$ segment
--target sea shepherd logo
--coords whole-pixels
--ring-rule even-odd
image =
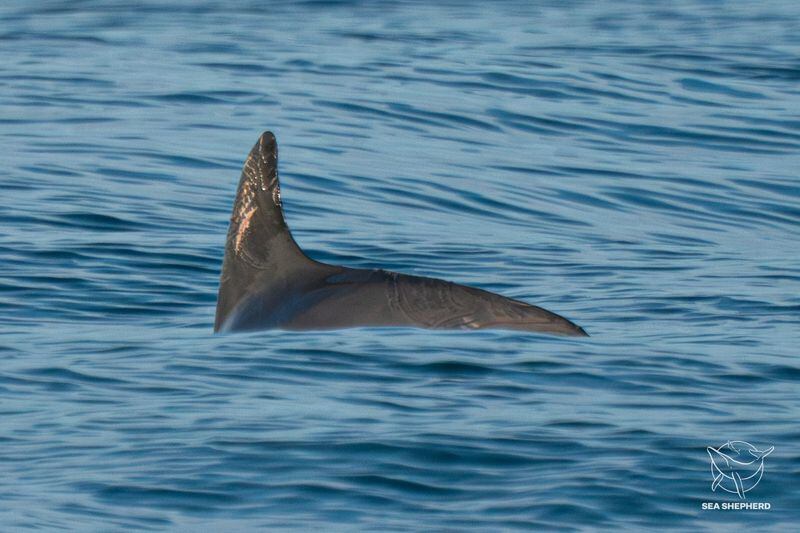
[[[707,450],[711,463],[712,484],[711,489],[715,492],[719,489],[737,495],[742,500],[746,498],[745,494],[755,488],[761,480],[764,472],[764,460],[774,449],[773,445],[761,451],[751,444],[743,441],[730,441],[716,448],[709,446]],[[709,502],[703,504],[703,509],[748,509],[769,510],[771,506],[767,503],[747,503],[741,502],[735,503],[727,502],[719,503]]]

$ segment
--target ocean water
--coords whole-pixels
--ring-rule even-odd
[[[655,530],[795,530],[800,519],[800,180],[800,4],[791,1],[630,3],[594,2],[234,2],[6,1],[0,7],[0,530],[354,531]],[[469,284],[542,305],[586,327],[588,340],[509,332],[381,329],[212,335],[213,315],[226,230],[241,164],[258,135],[269,128],[279,137],[283,199],[287,220],[301,246],[315,259],[355,267],[378,267]],[[708,450],[732,439],[775,450],[765,459],[763,478],[742,501],[770,503],[770,510],[702,510],[702,502],[739,502],[737,495],[713,490]]]

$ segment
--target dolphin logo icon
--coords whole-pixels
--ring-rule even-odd
[[[711,471],[713,478],[712,491],[716,491],[718,487],[728,492],[737,494],[741,499],[745,499],[745,493],[751,490],[760,482],[764,469],[764,460],[774,449],[774,445],[764,450],[759,450],[751,444],[744,441],[730,441],[717,448],[707,446],[707,451],[711,461]]]

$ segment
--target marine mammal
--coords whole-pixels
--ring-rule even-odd
[[[718,448],[707,446],[707,452],[711,460],[711,470],[714,477],[712,484],[712,492],[720,488],[728,492],[736,493],[741,499],[745,499],[745,494],[759,483],[764,471],[764,458],[774,451],[774,445],[763,450],[759,450],[751,444],[743,441],[729,441]]]
[[[358,269],[320,263],[305,255],[293,238],[283,216],[278,175],[278,156],[275,135],[265,131],[251,150],[244,164],[229,226],[219,289],[214,331],[237,331],[275,328],[304,330],[370,326],[408,326],[428,328],[500,328],[586,337],[585,331],[565,318],[541,308],[483,290],[436,279],[378,270]]]

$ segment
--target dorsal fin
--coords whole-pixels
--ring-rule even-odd
[[[230,221],[220,283],[215,322],[215,331],[219,330],[240,301],[247,295],[254,282],[265,275],[279,279],[288,272],[313,262],[304,255],[294,240],[285,222],[281,206],[280,190],[277,167],[278,163],[277,143],[274,135],[268,131],[263,133],[250,152],[244,164]]]

